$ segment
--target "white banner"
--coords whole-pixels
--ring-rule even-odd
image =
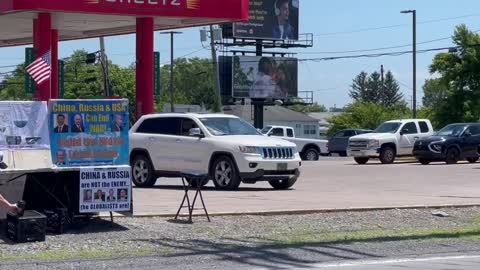
[[[131,210],[132,195],[131,182],[131,171],[129,166],[122,166],[124,167],[112,168],[106,168],[84,167],[80,168],[80,206],[79,213],[85,213],[112,212],[126,212]]]
[[[50,149],[50,143],[48,127],[48,111],[46,102],[32,101],[0,101],[0,150],[11,149]]]

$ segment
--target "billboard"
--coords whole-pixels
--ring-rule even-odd
[[[233,23],[233,37],[238,38],[266,39],[281,40],[298,40],[299,32],[299,0],[252,0],[250,3],[249,21],[245,22]]]
[[[11,149],[50,149],[50,140],[48,128],[47,113],[48,115],[47,103],[38,101],[0,101],[0,150]]]
[[[233,97],[238,98],[265,98],[284,99],[292,97],[297,97],[298,93],[298,62],[296,58],[285,58],[253,56],[233,56],[233,74],[232,78],[233,90]]]
[[[129,123],[128,100],[124,99],[118,100],[51,100],[49,105],[49,124],[51,148],[52,160],[54,164],[59,167],[96,166],[109,165],[129,165],[129,148],[128,139]]]

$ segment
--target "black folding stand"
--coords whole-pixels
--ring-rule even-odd
[[[210,218],[205,205],[201,190],[202,182],[208,178],[208,174],[203,173],[191,172],[185,172],[181,174],[183,188],[185,193],[181,204],[175,216],[175,220],[177,220],[179,215],[182,208],[188,208],[189,216],[189,220],[188,218],[189,223],[193,223],[192,218],[193,210],[202,209],[204,210],[207,218],[208,222],[210,222]],[[189,192],[192,188],[196,188],[195,194],[191,203],[190,201]],[[202,204],[202,208],[195,208],[195,204],[197,199],[199,197]],[[185,180],[188,178],[190,181]],[[187,205],[184,205],[186,201]]]

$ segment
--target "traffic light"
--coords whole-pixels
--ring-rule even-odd
[[[86,58],[85,63],[88,64],[95,64],[97,59],[96,53],[90,53],[86,55]]]

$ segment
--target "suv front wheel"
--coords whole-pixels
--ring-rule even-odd
[[[150,187],[154,185],[156,181],[155,173],[153,167],[149,158],[142,154],[134,156],[131,166],[132,166],[132,180],[135,185],[139,187]]]
[[[238,189],[241,181],[239,174],[236,168],[235,164],[231,158],[227,156],[219,156],[214,162],[211,169],[211,177],[216,188],[222,190],[234,190]]]
[[[292,178],[288,178],[279,180],[270,180],[269,183],[274,189],[280,190],[284,190],[288,189],[293,186],[296,182],[297,181],[297,177],[290,177]]]
[[[383,147],[380,152],[380,160],[382,164],[390,164],[394,163],[396,154],[394,149],[392,147],[388,146],[384,147]]]

